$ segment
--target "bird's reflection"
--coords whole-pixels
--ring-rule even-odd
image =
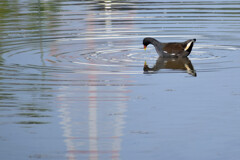
[[[146,73],[153,73],[160,70],[161,69],[166,69],[181,70],[185,70],[191,75],[195,77],[197,76],[196,71],[195,71],[193,66],[191,62],[187,57],[181,58],[165,58],[159,57],[157,60],[155,65],[151,68],[148,66],[146,62],[145,63],[143,69],[145,74]]]

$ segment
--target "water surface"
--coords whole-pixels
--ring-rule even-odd
[[[62,160],[89,159],[93,160],[102,159],[165,159],[206,160],[219,159],[238,160],[240,156],[240,138],[239,134],[240,108],[240,44],[240,2],[236,0],[228,1],[194,1],[188,0],[171,2],[167,1],[138,1],[134,0],[122,1],[107,0],[103,1],[78,1],[74,0],[64,1],[56,1],[0,0],[0,152],[0,159],[16,160],[39,159],[55,159]],[[142,42],[144,37],[154,37],[160,41],[167,42],[180,42],[193,38],[197,39],[192,52],[187,60],[181,61],[170,60],[166,62],[158,59],[154,47],[150,46],[144,52]],[[144,72],[143,68],[145,60],[150,68],[157,64],[162,64],[153,72]]]

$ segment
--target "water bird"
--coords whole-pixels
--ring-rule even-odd
[[[143,39],[144,50],[145,49],[146,51],[147,46],[150,44],[152,44],[155,48],[157,52],[160,57],[186,57],[191,53],[192,49],[193,46],[196,41],[196,39],[190,39],[184,42],[175,42],[165,43],[159,42],[159,41],[155,39],[150,37],[147,37]]]
[[[187,72],[189,74],[195,77],[197,76],[197,74],[191,62],[188,57],[174,58],[168,58],[158,57],[158,58],[155,65],[152,67],[150,67],[148,66],[146,61],[145,61],[143,69],[144,73],[154,73],[162,69],[182,70]]]

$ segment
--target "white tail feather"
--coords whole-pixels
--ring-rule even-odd
[[[185,48],[184,51],[188,50],[189,48],[193,42],[191,41],[190,41]]]

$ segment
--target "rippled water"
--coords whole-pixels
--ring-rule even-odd
[[[67,1],[45,0],[32,1],[28,0],[0,0],[0,159],[16,160],[39,159],[95,159],[183,159],[188,160],[197,159],[206,160],[219,159],[238,160],[240,156],[240,138],[239,134],[240,100],[240,4],[239,0],[225,1],[193,1],[189,0],[179,1],[142,1],[130,0],[116,1],[112,0],[100,1],[81,1],[71,0]],[[194,38],[198,39],[189,58],[181,61],[172,59],[166,60],[159,59],[154,47],[150,46],[144,52],[142,42],[144,37],[152,37],[164,42],[180,42]],[[143,72],[145,60],[150,68],[155,66],[156,70],[149,72]]]

